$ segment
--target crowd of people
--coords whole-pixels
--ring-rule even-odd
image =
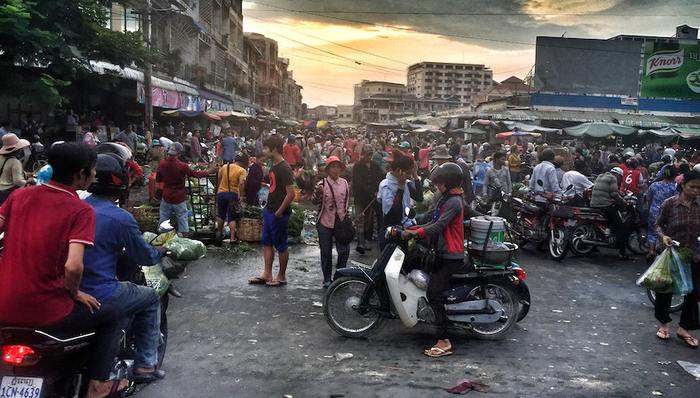
[[[338,253],[335,268],[346,267],[353,242],[347,238],[348,221],[354,221],[357,233],[355,251],[376,256],[384,245],[383,227],[397,225],[405,227],[405,236],[425,237],[434,240],[437,258],[428,291],[439,325],[436,344],[423,353],[434,358],[453,353],[438,292],[464,258],[462,220],[473,214],[477,201],[488,201],[497,193],[509,196],[527,187],[540,200],[574,191],[592,190],[590,206],[602,208],[620,235],[625,227],[614,217],[621,198],[627,191],[639,196],[648,218],[651,260],[659,248],[677,242],[693,251],[693,278],[700,277],[700,255],[696,241],[700,225],[700,152],[675,147],[616,148],[577,141],[554,147],[541,142],[479,143],[448,134],[423,136],[405,132],[329,129],[320,133],[298,129],[262,130],[246,138],[229,129],[221,132],[206,159],[197,132],[171,136],[148,136],[148,145],[155,183],[160,186],[160,221],[176,217],[179,234],[188,233],[185,179],[217,174],[217,238],[223,238],[225,224],[229,225],[231,242],[236,242],[236,223],[241,217],[243,205],[262,206],[262,241],[264,262],[262,272],[248,282],[280,287],[287,284],[288,246],[288,225],[296,187],[318,207],[316,226],[319,238],[322,285],[326,289],[333,280],[333,245]],[[165,376],[154,365],[157,296],[117,277],[117,253],[126,248],[130,256],[145,263],[155,263],[163,254],[144,243],[134,217],[114,204],[129,190],[135,168],[133,130],[128,128],[115,137],[121,142],[91,146],[57,142],[47,152],[52,177],[41,186],[19,189],[34,182],[22,168],[21,159],[29,143],[10,133],[3,134],[0,152],[0,230],[5,231],[5,246],[0,267],[0,323],[37,327],[68,334],[89,328],[98,330],[97,337],[107,348],[92,353],[90,396],[104,396],[105,391],[124,387],[109,382],[109,362],[122,321],[134,315],[139,322],[137,377],[148,382]],[[687,295],[677,336],[693,348],[699,343],[688,331],[698,328],[697,293]],[[668,339],[670,296],[658,295],[655,315],[662,324],[656,336]],[[403,209],[424,201],[432,190],[427,210],[414,218]],[[79,199],[76,191],[88,189],[93,194],[86,202]],[[280,264],[276,274],[273,270],[275,256]],[[266,184],[269,192],[265,197],[259,193]],[[621,259],[627,256],[623,247],[619,247]],[[21,260],[23,267],[11,266]]]

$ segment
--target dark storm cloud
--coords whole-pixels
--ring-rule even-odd
[[[513,1],[491,0],[425,0],[418,2],[399,0],[325,0],[321,1],[305,0],[252,0],[257,9],[275,10],[274,6],[297,11],[310,10],[314,14],[284,11],[261,11],[254,9],[247,10],[247,15],[267,20],[281,17],[335,24],[341,24],[367,27],[350,21],[364,21],[380,24],[407,26],[413,29],[449,35],[450,39],[471,43],[494,49],[519,49],[532,47],[518,43],[534,43],[536,36],[560,36],[565,33],[567,37],[594,37],[599,38],[618,33],[672,34],[676,25],[685,23],[697,25],[700,21],[700,6],[696,0],[668,0],[664,1],[638,0],[583,1],[579,0],[527,0]],[[525,10],[540,10],[561,13],[588,11],[589,15],[563,17],[547,20],[539,16],[528,15]],[[470,12],[504,14],[512,15],[416,15],[386,13],[391,11],[406,12],[459,13]],[[322,13],[338,10],[362,12],[358,14]],[[660,14],[678,14],[684,17],[655,17]],[[492,40],[478,40],[478,38],[487,38]]]

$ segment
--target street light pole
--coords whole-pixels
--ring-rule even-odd
[[[144,74],[144,126],[146,131],[153,131],[153,119],[152,96],[152,84],[151,86],[152,66],[149,58],[145,61]],[[146,7],[142,15],[143,17],[143,21],[142,25],[144,40],[150,56],[151,47],[150,38],[150,28],[151,4],[150,0],[146,0]]]

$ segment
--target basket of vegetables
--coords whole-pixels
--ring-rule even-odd
[[[256,206],[248,206],[243,209],[242,217],[237,224],[237,235],[239,240],[247,242],[259,242],[262,237],[262,210]]]
[[[126,210],[132,214],[139,225],[142,231],[154,231],[158,230],[160,214],[159,211],[159,207],[155,206],[151,206],[147,204],[136,207],[128,207]]]

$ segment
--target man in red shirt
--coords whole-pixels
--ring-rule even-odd
[[[119,347],[121,321],[101,319],[91,314],[100,308],[100,304],[94,297],[79,290],[83,269],[83,255],[85,248],[93,246],[95,215],[91,206],[79,199],[76,190],[85,189],[91,184],[95,171],[96,153],[88,147],[72,143],[64,143],[52,147],[48,153],[48,161],[53,170],[52,180],[46,185],[21,189],[14,192],[0,209],[0,231],[5,232],[5,246],[0,265],[0,325],[38,328],[63,338],[72,337],[82,332],[97,332],[88,367],[89,387],[87,397],[103,397],[117,383],[124,387],[126,381],[108,382]]]
[[[424,141],[421,145],[421,148],[418,153],[419,159],[419,174],[424,176],[429,175],[430,171],[430,166],[429,157],[431,150],[431,148],[428,143]]]
[[[284,159],[289,165],[293,169],[301,165],[301,151],[300,147],[296,143],[296,139],[293,135],[289,135],[288,141],[283,148],[283,155]]]
[[[195,177],[197,178],[206,177],[217,170],[215,165],[204,171],[195,171],[190,168],[188,164],[177,159],[183,149],[182,144],[175,142],[168,149],[168,157],[160,162],[157,169],[156,181],[163,184],[162,190],[163,194],[160,206],[160,222],[170,219],[171,215],[174,213],[177,219],[177,230],[179,234],[189,233],[187,202],[186,204],[187,192],[185,186],[185,181],[187,177]]]

